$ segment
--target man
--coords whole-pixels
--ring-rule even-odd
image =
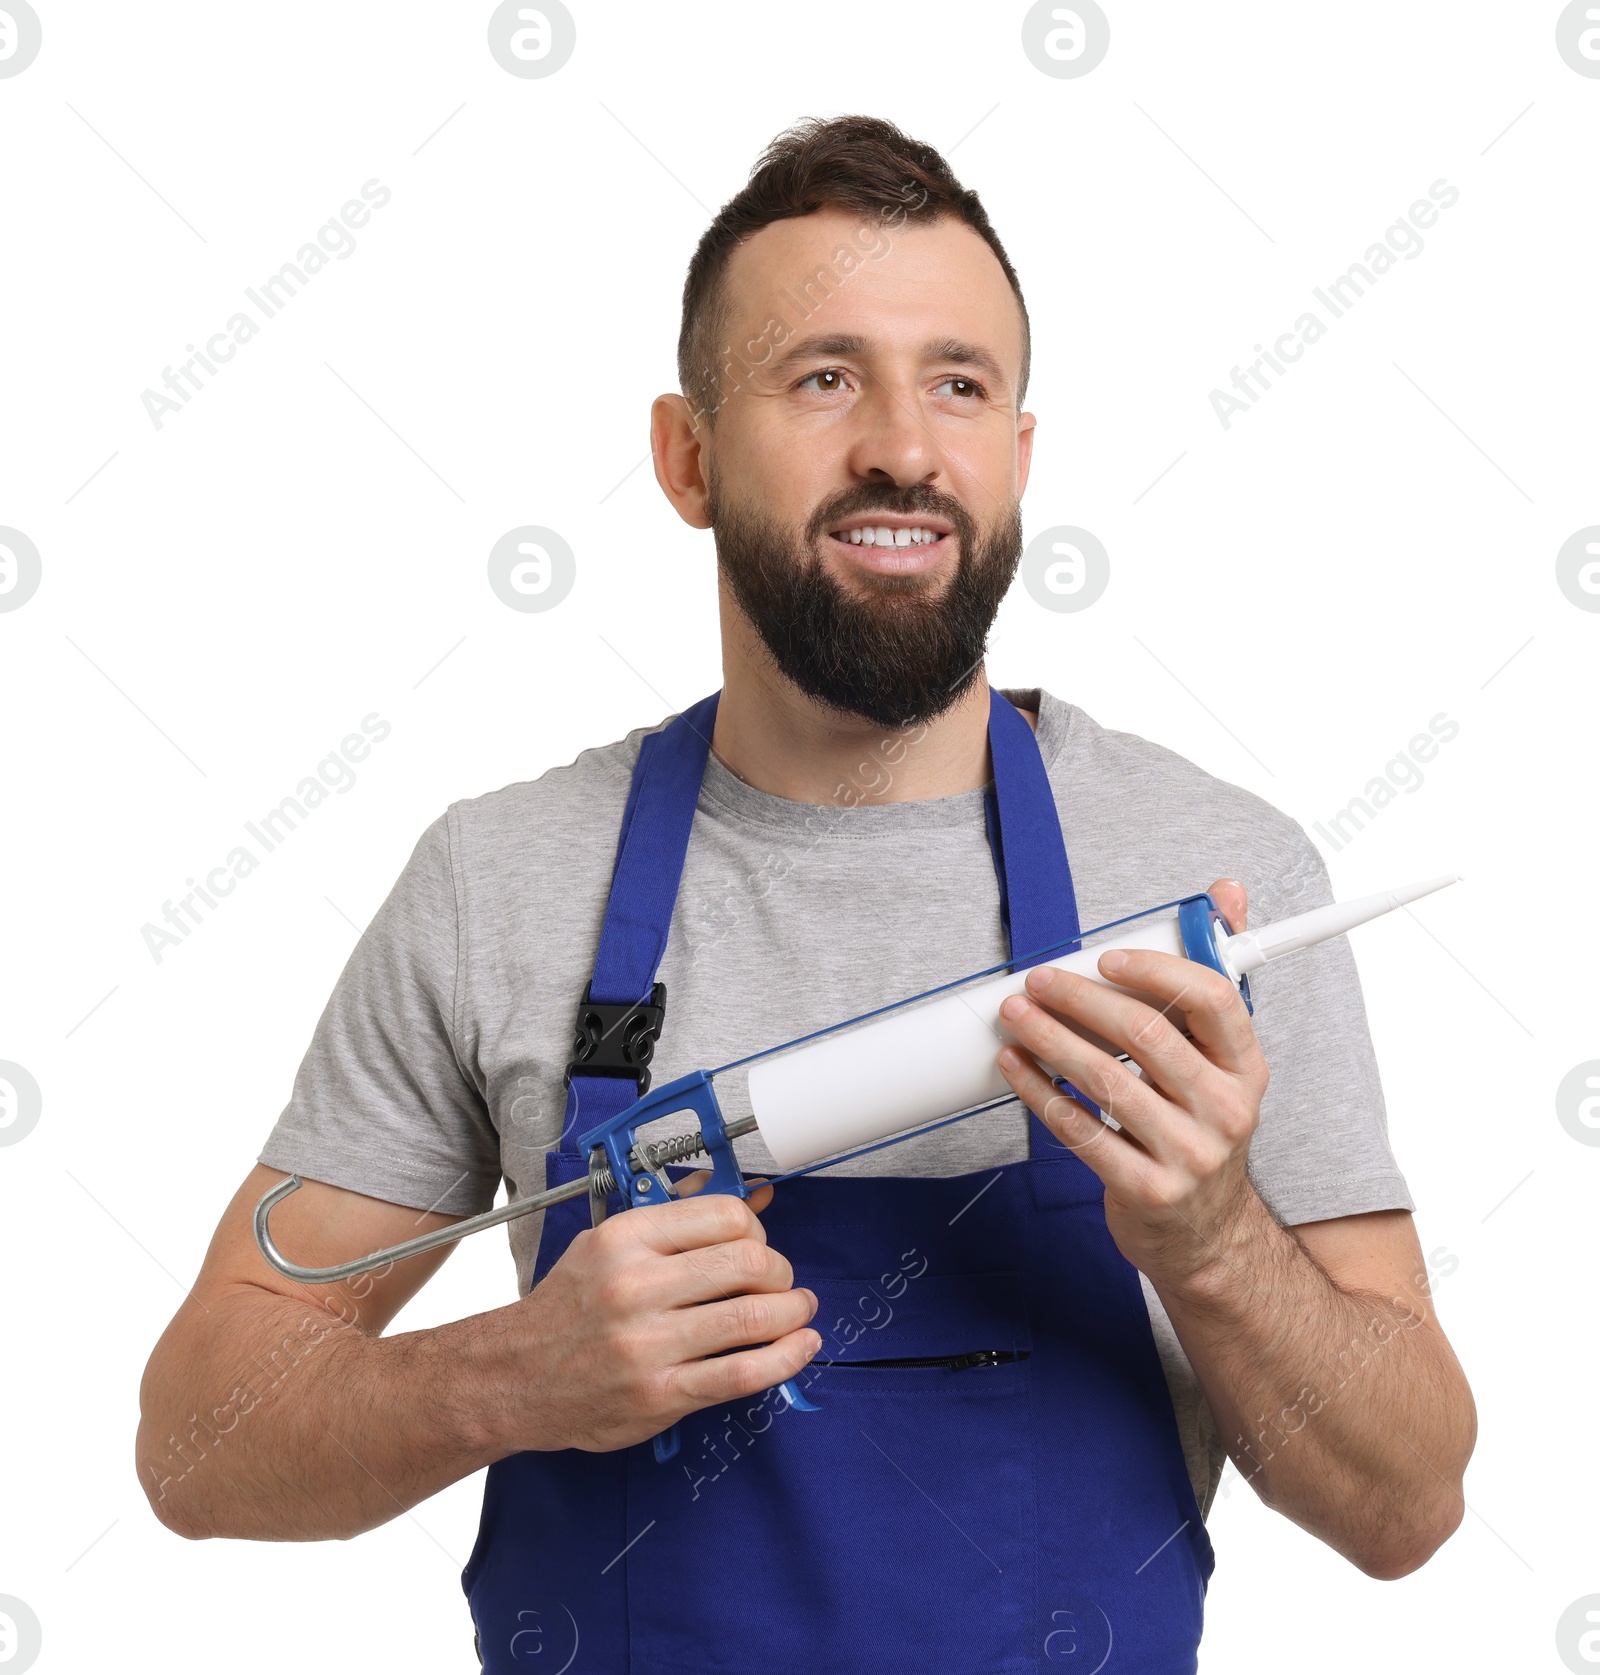
[[[1015,569],[1035,420],[1022,409],[1030,339],[1019,283],[985,214],[936,153],[880,121],[845,117],[782,135],[700,242],[685,290],[678,394],[653,407],[656,478],[681,517],[716,536],[724,662],[721,697],[531,782],[454,806],[429,830],[342,974],[268,1147],[224,1215],[198,1282],[150,1360],[138,1446],[141,1479],[160,1518],[181,1535],[305,1539],[353,1535],[488,1465],[484,1527],[465,1577],[486,1668],[518,1665],[529,1620],[565,1608],[577,1630],[576,1669],[702,1672],[1030,1668],[1096,1638],[1130,1671],[1192,1670],[1211,1552],[1202,1523],[1227,1452],[1265,1500],[1378,1578],[1411,1572],[1455,1529],[1476,1420],[1464,1378],[1433,1316],[1347,944],[1331,942],[1259,975],[1253,1020],[1226,977],[1171,955],[1130,954],[1111,988],[1046,969],[1006,1008],[1001,1070],[1022,1101],[741,1200],[707,1193],[590,1222],[583,1200],[511,1224],[520,1300],[434,1331],[379,1335],[443,1259],[431,1253],[345,1285],[295,1286],[262,1262],[249,1231],[253,1204],[290,1170],[307,1179],[273,1224],[278,1244],[304,1265],[336,1263],[487,1208],[503,1175],[518,1195],[583,1172],[575,1137],[638,1090],[571,1046],[575,1006],[666,998],[651,1071],[661,1080],[715,1065],[1211,884],[1226,917],[1273,919],[1329,899],[1324,869],[1298,826],[1251,796],[1044,693],[991,694],[983,642]],[[738,1142],[747,1175],[774,1168],[756,1133]],[[647,1443],[682,1420],[680,1452],[661,1463]],[[797,1376],[815,1413],[763,1394]]]

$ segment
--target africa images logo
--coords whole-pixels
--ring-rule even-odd
[[[42,28],[37,14],[25,0],[5,0],[0,6],[0,78],[16,76],[28,68],[37,56],[42,42]]]
[[[0,613],[18,610],[32,598],[42,579],[42,564],[37,546],[20,530],[0,524]]]
[[[536,5],[523,0],[505,0],[491,14],[487,31],[489,49],[498,64],[507,72],[521,78],[540,78],[553,74],[565,65],[576,45],[576,26],[571,14],[561,0],[540,0]]]

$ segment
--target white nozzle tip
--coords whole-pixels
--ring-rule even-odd
[[[1447,875],[1347,902],[1332,903],[1255,930],[1248,930],[1219,941],[1219,954],[1236,980],[1276,958],[1317,944],[1461,880],[1459,875]]]
[[[1455,874],[1441,876],[1397,889],[1386,893],[1393,897],[1396,905],[1404,905],[1462,880],[1462,875]]]

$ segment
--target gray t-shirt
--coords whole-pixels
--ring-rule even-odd
[[[640,730],[539,777],[453,806],[429,828],[339,977],[261,1162],[397,1204],[467,1215],[490,1208],[503,1175],[513,1196],[543,1188],[545,1153],[558,1142],[575,1009],[591,971]],[[1006,959],[981,791],[919,801],[883,802],[907,742],[888,739],[828,806],[797,803],[751,788],[713,756],[708,764],[660,978],[667,984],[667,1017],[652,1068],[658,1082],[724,1062]],[[1038,711],[1037,739],[1055,791],[1085,929],[1237,876],[1248,888],[1253,925],[1329,901],[1326,869],[1299,825],[1267,804],[1140,737],[1111,731],[1048,693],[1014,692],[1015,702]],[[1413,1205],[1387,1142],[1383,1099],[1351,951],[1342,937],[1260,972],[1252,979],[1257,1031],[1272,1075],[1250,1159],[1253,1181],[1285,1225]],[[1027,1115],[1011,1105],[837,1166],[839,1174],[945,1176],[991,1168],[1027,1157]],[[1196,1495],[1208,1509],[1225,1458],[1208,1410],[1158,1299],[1144,1286]],[[529,1285],[543,1217],[531,1215],[509,1224],[520,1287]],[[757,1133],[736,1146],[746,1173],[774,1169]],[[743,1116],[742,1087],[718,1085],[727,1117]]]

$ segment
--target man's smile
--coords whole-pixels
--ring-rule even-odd
[[[849,558],[859,566],[882,574],[903,575],[922,573],[936,568],[950,549],[946,543],[952,540],[952,528],[946,520],[920,515],[866,513],[845,520],[828,532],[831,542],[854,548]]]

